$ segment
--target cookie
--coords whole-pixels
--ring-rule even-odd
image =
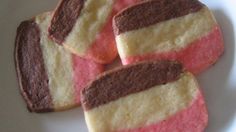
[[[181,132],[203,132],[208,122],[208,115],[203,95],[195,78],[192,73],[185,71],[180,63],[169,61],[157,61],[153,62],[143,62],[122,67],[103,74],[89,84],[86,88],[82,90],[81,96],[82,104],[84,110],[85,118],[89,131],[96,132],[116,132],[114,131],[123,132],[171,132],[177,130]]]
[[[221,30],[210,10],[203,4],[197,0],[175,0],[174,2],[171,0],[153,0],[139,3],[120,12],[114,17],[113,22],[114,34],[115,32],[118,51],[124,65],[145,60],[176,60],[183,63],[186,68],[193,73],[197,74],[203,71],[216,62],[222,54],[224,50],[224,44]]]
[[[54,12],[48,32],[50,37],[59,44],[65,47],[73,53],[85,58],[93,59],[96,62],[106,64],[111,62],[115,59],[117,55],[117,51],[115,39],[113,32],[112,25],[112,17],[119,11],[123,8],[127,6],[137,2],[139,0],[62,0],[59,4]]]
[[[47,32],[47,28],[50,22],[51,17],[51,13],[43,13],[30,20],[27,20],[21,23],[17,30],[17,34],[15,42],[15,49],[14,53],[16,68],[20,90],[22,95],[26,101],[29,111],[34,112],[45,112],[58,111],[68,109],[76,106],[80,104],[80,92],[90,80],[94,78],[103,71],[103,65],[94,62],[90,60],[87,60],[70,53],[62,47],[56,44],[48,38]]]

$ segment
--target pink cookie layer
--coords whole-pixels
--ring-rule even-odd
[[[192,105],[185,109],[170,117],[170,118],[157,123],[149,126],[146,126],[135,129],[124,130],[118,131],[121,132],[203,132],[208,122],[208,114],[204,101],[204,99],[201,93],[199,93],[199,94],[195,100],[193,101]]]
[[[156,60],[154,59],[161,60],[166,59],[173,60],[177,60],[183,63],[183,64],[187,70],[195,74],[197,74],[203,71],[211,65],[214,64],[223,52],[224,50],[224,44],[222,34],[219,26],[218,25],[214,27],[212,31],[210,31],[207,35],[202,37],[188,45],[187,47],[182,49],[178,51],[159,53],[153,53],[141,55],[133,56],[125,58],[121,58],[123,64],[129,64],[145,60]]]
[[[79,105],[80,103],[80,93],[81,91],[89,82],[90,81],[96,78],[97,75],[104,71],[104,69],[103,65],[97,63],[91,60],[85,59],[82,58],[75,55],[72,56],[73,60],[73,77],[75,88],[76,96],[75,94],[76,101]]]
[[[97,61],[97,62],[104,63],[106,64],[111,62],[116,58],[117,54],[117,50],[116,46],[115,37],[113,33],[112,23],[112,19],[115,14],[116,14],[121,10],[128,6],[138,2],[139,0],[117,0],[114,4],[111,15],[109,16],[107,21],[103,28],[102,29],[98,35],[97,33],[95,40],[91,46],[88,50],[86,56],[86,58],[90,58]]]

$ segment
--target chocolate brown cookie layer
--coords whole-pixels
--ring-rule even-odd
[[[61,0],[53,15],[51,22],[51,24],[48,30],[49,34],[49,36],[51,36],[53,40],[57,42],[58,44],[62,44],[66,36],[70,33],[76,22],[76,21],[78,18],[83,7],[85,0]]]
[[[170,0],[150,0],[152,1],[148,1],[140,3],[124,10],[116,15],[113,20],[113,25],[115,34],[118,35],[121,33],[137,29],[151,25],[174,18],[183,16],[188,14],[191,13],[199,11],[204,5],[200,2],[197,0],[174,0],[176,1]]]
[[[113,70],[100,76],[97,80],[93,81],[90,85],[82,91],[82,103],[85,109],[88,110],[93,108],[110,102],[119,98],[130,94],[139,92],[150,88],[154,86],[163,84],[177,80],[180,76],[183,71],[182,65],[176,62],[164,61],[157,62],[144,62],[124,67]]]
[[[21,92],[25,100],[26,100],[28,109],[33,112],[48,112],[53,110],[52,107],[52,100],[50,96],[48,82],[48,78],[44,65],[43,57],[42,52],[40,46],[40,30],[38,26],[33,19],[28,21],[25,21],[21,23],[17,30],[17,34],[15,42],[15,52],[14,50],[15,58],[16,70],[20,87]]]

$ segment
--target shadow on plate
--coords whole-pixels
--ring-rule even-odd
[[[236,90],[234,84],[231,84],[234,82],[230,82],[230,76],[233,69],[233,65],[235,64],[234,60],[235,48],[234,28],[232,23],[228,16],[221,10],[213,10],[213,12],[218,22],[221,27],[224,37],[225,47],[225,51],[223,55],[217,63],[212,67],[198,77],[200,84],[203,88],[204,93],[205,95],[209,113],[209,124],[207,129],[206,132],[219,132],[226,131],[227,127],[231,125],[231,124],[234,120],[234,116],[236,112]]]
[[[3,95],[4,100],[1,100],[0,115],[0,131],[3,132],[40,132],[44,131],[40,120],[39,120],[30,114],[29,113],[27,110],[22,98],[20,98],[19,94],[18,89],[12,89],[18,91],[11,91],[11,89],[9,88],[5,89],[5,90],[7,94]],[[14,84],[13,87],[11,88],[15,88]]]

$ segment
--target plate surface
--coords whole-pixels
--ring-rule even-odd
[[[14,40],[17,27],[21,21],[28,19],[35,15],[39,14],[43,12],[52,10],[57,4],[58,0],[0,0],[0,42],[1,40],[0,49],[0,131],[3,132],[78,132],[86,132],[88,131],[85,123],[83,113],[81,108],[78,108],[64,112],[44,114],[33,114],[28,112],[25,107],[22,97],[20,96],[16,80],[13,58]],[[202,0],[202,2],[209,6],[212,10],[223,31],[225,43],[225,53],[217,63],[211,68],[197,77],[204,92],[209,112],[209,125],[205,132],[236,132],[236,50],[235,44],[236,42],[236,0]]]

